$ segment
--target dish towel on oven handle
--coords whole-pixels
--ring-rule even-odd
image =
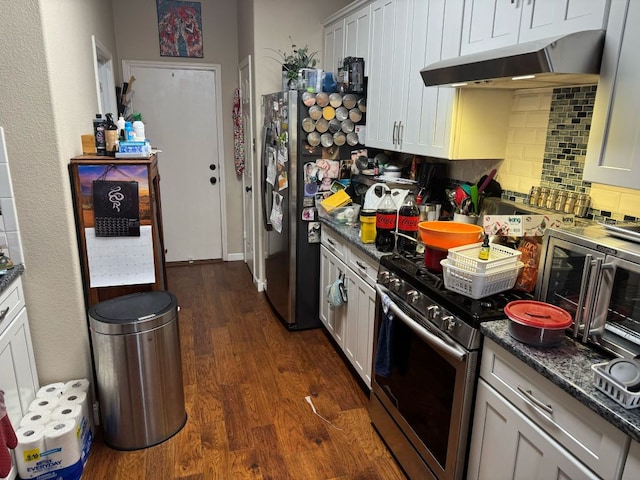
[[[8,448],[13,449],[17,447],[17,439],[9,418],[4,401],[4,391],[0,390],[0,477],[4,478],[4,477],[8,476],[11,469],[11,457]]]
[[[389,377],[391,373],[393,358],[393,323],[394,315],[390,311],[390,305],[392,301],[388,295],[384,294],[381,298],[382,308],[382,316],[379,329],[375,360],[374,365],[375,374],[385,377]]]

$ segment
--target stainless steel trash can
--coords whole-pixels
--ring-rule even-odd
[[[179,338],[177,298],[171,293],[164,291],[151,291],[128,295],[105,301],[92,307],[89,314],[93,344],[101,418],[105,443],[113,448],[121,450],[133,450],[149,447],[162,442],[180,431],[187,419],[185,407]]]

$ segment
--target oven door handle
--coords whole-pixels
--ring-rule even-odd
[[[437,336],[413,320],[405,313],[391,300],[387,289],[376,283],[376,288],[378,295],[381,299],[385,297],[389,298],[387,303],[393,314],[401,320],[417,335],[424,341],[431,346],[450,356],[454,357],[457,361],[462,362],[466,360],[467,352],[459,346],[452,344]]]

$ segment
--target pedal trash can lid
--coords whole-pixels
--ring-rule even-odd
[[[92,329],[97,333],[116,335],[120,334],[144,332],[161,326],[175,319],[177,315],[177,299],[171,292],[163,291],[151,291],[131,294],[104,301],[95,305],[90,309],[89,316]]]

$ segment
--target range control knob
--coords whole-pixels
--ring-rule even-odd
[[[389,285],[393,290],[398,291],[400,290],[403,284],[403,281],[399,278],[393,278],[389,280]]]
[[[407,300],[411,305],[415,305],[419,302],[420,298],[420,293],[415,290],[411,290],[407,292],[406,297],[407,295]]]
[[[440,307],[436,305],[431,305],[427,307],[427,318],[431,320],[433,320],[437,319],[440,315]]]
[[[456,321],[455,321],[454,317],[449,315],[442,318],[442,328],[447,331],[452,331],[456,325]]]
[[[378,279],[381,284],[388,284],[390,279],[390,273],[387,271],[382,271],[384,272],[380,272],[378,276]]]

